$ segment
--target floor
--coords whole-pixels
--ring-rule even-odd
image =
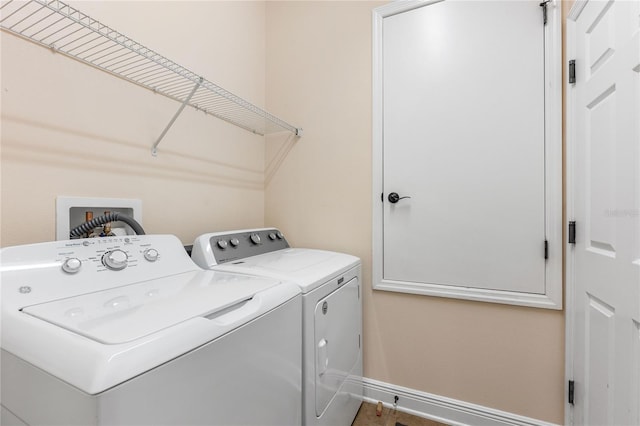
[[[445,424],[415,416],[399,411],[395,411],[391,408],[384,407],[381,416],[376,416],[376,405],[371,403],[363,402],[359,411],[351,426],[446,426]]]

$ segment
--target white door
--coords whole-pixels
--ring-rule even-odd
[[[487,295],[486,290],[524,294],[545,295],[547,291],[545,249],[547,235],[545,186],[546,172],[545,94],[545,35],[545,26],[540,1],[439,1],[386,16],[382,25],[381,59],[382,65],[382,188],[377,195],[382,211],[381,235],[382,281],[401,285],[414,283],[462,289],[479,289],[478,295]],[[557,246],[553,255],[560,256],[561,244],[559,236],[553,241]]]
[[[569,248],[570,262],[567,291],[574,295],[569,308],[569,337],[573,336],[572,372],[575,385],[574,407],[568,410],[575,425],[640,425],[640,99],[640,0],[620,1],[590,1],[574,6],[568,22],[570,59],[576,59],[576,82],[568,91],[570,106],[569,161],[572,167],[569,186],[569,218],[576,221],[576,245]]]

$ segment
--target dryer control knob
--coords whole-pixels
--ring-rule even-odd
[[[226,240],[218,240],[217,242],[217,246],[221,249],[223,250],[227,248],[228,246],[228,244]]]
[[[158,259],[159,255],[159,253],[156,249],[150,248],[145,250],[144,249],[143,255],[146,260],[150,262],[154,262]]]
[[[257,245],[261,243],[261,239],[259,235],[260,234],[254,233],[252,235],[251,233],[250,239],[253,244]]]
[[[236,247],[238,246],[240,242],[239,239],[235,238],[233,238],[229,241],[231,245],[231,246]]]
[[[284,237],[283,233],[279,231],[277,231],[276,235],[278,239],[283,239]]]
[[[270,232],[272,233],[269,233],[269,239],[273,241],[276,240],[277,237],[275,233],[274,232]]]
[[[78,272],[81,268],[82,264],[81,260],[77,258],[68,258],[63,262],[62,266],[62,270],[70,274],[74,274]]]
[[[102,262],[108,269],[115,270],[121,270],[127,267],[128,256],[124,251],[119,249],[115,249],[104,254],[102,258]]]

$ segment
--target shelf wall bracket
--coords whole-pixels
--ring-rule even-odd
[[[154,144],[151,151],[153,156],[157,156],[157,148],[160,143],[168,131],[172,126],[184,109],[189,103],[191,99],[201,85],[203,81],[203,77],[200,77],[190,93],[187,97],[182,103],[178,110],[160,135]]]

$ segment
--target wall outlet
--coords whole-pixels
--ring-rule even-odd
[[[142,200],[134,199],[98,198],[72,197],[59,196],[56,200],[56,240],[65,240],[69,239],[70,230],[84,223],[87,211],[93,212],[93,218],[103,215],[105,211],[121,213],[131,217],[142,225]],[[133,230],[123,222],[118,221],[112,223],[112,232],[117,235],[130,235],[134,234]]]

